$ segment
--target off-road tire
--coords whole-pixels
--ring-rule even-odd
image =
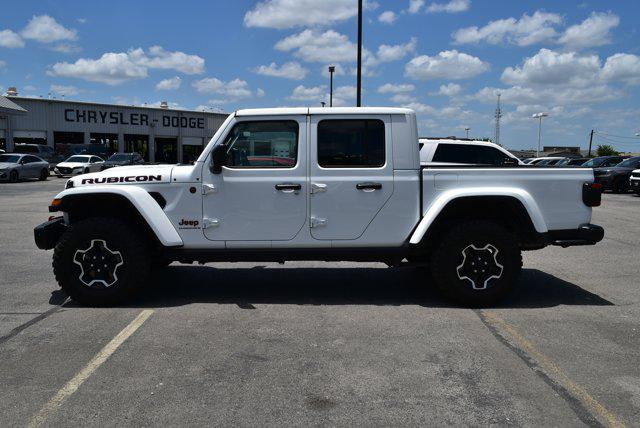
[[[517,284],[522,265],[522,259],[521,252],[515,237],[504,228],[495,223],[488,221],[475,221],[469,220],[454,226],[451,231],[445,234],[433,253],[431,259],[431,271],[436,285],[443,295],[461,305],[468,307],[485,307],[495,305],[515,288]],[[472,258],[467,258],[469,254],[483,254],[482,262],[475,261],[484,267],[486,261],[490,267],[501,270],[498,278],[486,279],[489,275],[482,277],[486,281],[479,281],[478,287],[486,286],[484,289],[474,289],[475,283],[470,279],[461,279],[461,272],[475,267],[470,266]],[[490,265],[495,261],[495,266]],[[482,251],[476,253],[478,249]]]
[[[15,171],[11,171],[9,177],[9,181],[12,183],[17,183],[19,180],[19,174],[18,172],[14,170]]]
[[[43,169],[40,174],[39,180],[42,181],[46,181],[49,176],[49,172],[47,169]]]
[[[131,298],[148,281],[151,265],[149,248],[144,238],[135,229],[119,219],[101,217],[94,217],[70,225],[62,236],[54,249],[53,262],[54,275],[61,288],[75,301],[88,306],[108,306],[123,302]],[[122,264],[113,269],[115,281],[107,286],[106,282],[87,285],[86,281],[92,278],[85,271],[84,265],[78,263],[78,258],[84,264],[82,252],[93,247],[97,244],[104,245],[110,253],[119,253],[119,258]],[[88,268],[88,272],[96,273]]]

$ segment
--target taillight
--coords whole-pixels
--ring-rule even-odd
[[[583,184],[582,195],[583,203],[587,206],[592,207],[596,207],[601,205],[602,183],[590,183],[588,182]]]

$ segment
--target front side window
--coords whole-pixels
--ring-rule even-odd
[[[371,168],[385,166],[385,130],[384,123],[380,120],[367,119],[347,120],[337,119],[339,120],[323,120],[318,123],[317,140],[318,162],[321,167],[328,168]]]
[[[231,168],[293,168],[297,162],[299,125],[296,121],[248,121],[237,123],[227,136],[224,143],[227,151],[227,158],[224,166]]]

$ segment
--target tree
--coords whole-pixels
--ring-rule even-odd
[[[619,152],[614,149],[613,146],[609,145],[598,145],[596,152],[597,156],[606,156],[619,155]]]

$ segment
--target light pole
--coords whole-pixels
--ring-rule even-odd
[[[465,127],[464,129],[466,132],[466,138],[469,139],[469,132],[471,128],[469,127]]]
[[[362,0],[358,0],[358,35],[357,58],[357,107],[361,107],[361,84],[362,54]]]
[[[330,65],[328,68],[330,75],[330,99],[329,106],[332,107],[333,87],[333,75],[335,71],[335,66]]]
[[[532,118],[539,119],[538,138],[538,143],[537,148],[536,157],[540,157],[541,138],[542,120],[542,118],[547,117],[548,117],[548,113],[541,112],[532,115]]]

